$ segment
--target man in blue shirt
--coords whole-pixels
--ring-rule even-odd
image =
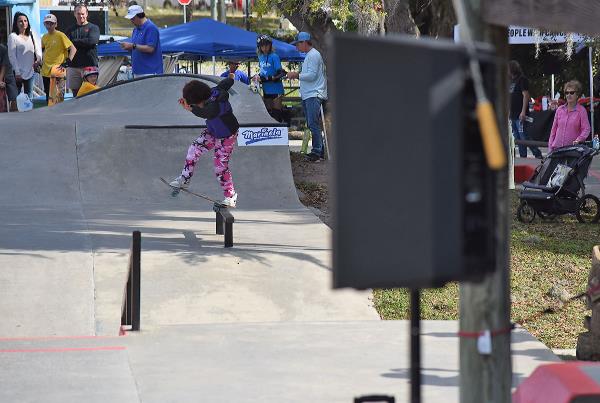
[[[312,150],[306,157],[311,161],[316,162],[323,158],[324,154],[323,140],[320,127],[321,107],[322,103],[327,99],[327,81],[325,71],[325,66],[321,54],[312,45],[310,33],[305,32],[299,32],[296,40],[292,42],[300,52],[306,53],[300,72],[289,72],[286,78],[293,79],[299,79],[300,83],[300,92],[308,128],[310,129],[312,136]]]
[[[237,81],[243,82],[244,84],[249,85],[250,84],[248,76],[242,71],[238,70],[240,63],[239,61],[228,61],[228,70],[222,73],[219,77],[228,77],[233,79]]]
[[[128,8],[128,12],[125,18],[129,19],[135,27],[132,32],[131,42],[121,42],[121,46],[124,50],[131,51],[132,66],[132,70],[134,77],[158,74],[163,74],[163,65],[159,31],[155,24],[146,17],[143,8],[138,5],[133,5]]]

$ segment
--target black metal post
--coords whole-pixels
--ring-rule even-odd
[[[226,247],[233,247],[233,222],[229,220],[227,220],[225,224],[224,245]]]
[[[220,212],[220,211],[217,210],[215,213],[216,213],[216,234],[218,235],[222,235],[224,234],[223,223],[223,218]]]
[[[421,389],[420,348],[420,289],[410,289],[411,308],[410,326],[411,364],[411,403],[421,403]]]
[[[139,331],[140,327],[141,305],[141,231],[133,231],[132,250],[132,256],[131,279],[132,286],[131,291],[132,308],[131,317],[131,322],[132,330]]]

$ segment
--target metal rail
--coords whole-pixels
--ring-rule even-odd
[[[141,308],[140,310],[141,294],[140,290],[141,284],[141,231],[133,231],[132,236],[127,282],[124,291],[122,310],[121,325],[131,326],[131,331],[140,331],[140,318]]]

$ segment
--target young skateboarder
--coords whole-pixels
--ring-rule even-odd
[[[202,118],[206,119],[206,127],[201,134],[190,146],[187,152],[185,165],[180,176],[176,178],[169,184],[173,187],[187,188],[193,175],[194,167],[202,154],[214,148],[214,170],[225,197],[221,204],[230,207],[235,207],[238,195],[235,191],[231,173],[228,166],[230,157],[236,142],[239,125],[228,100],[229,96],[228,91],[235,81],[230,78],[225,78],[215,87],[211,88],[206,84],[197,80],[190,81],[183,87],[182,96],[179,101],[183,108]]]
[[[97,80],[99,75],[99,71],[97,67],[91,66],[83,68],[83,81],[77,94],[77,98],[99,88],[96,84],[97,84]]]

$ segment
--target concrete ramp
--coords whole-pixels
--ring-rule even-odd
[[[0,194],[2,225],[0,229],[0,314],[11,319],[0,323],[0,336],[117,335],[132,230],[142,231],[142,326],[148,329],[162,325],[315,320],[378,319],[367,292],[333,292],[330,287],[330,230],[299,203],[292,178],[288,146],[237,146],[230,163],[239,197],[232,249],[223,249],[223,238],[215,234],[214,212],[210,203],[183,193],[174,199],[159,177],[172,178],[180,173],[189,144],[198,136],[204,121],[181,109],[177,102],[184,84],[192,77],[168,76],[137,79],[54,107],[3,116],[0,157],[3,174],[0,185],[13,191]],[[259,96],[238,82],[231,90],[231,102],[242,125],[274,126]],[[212,169],[212,152],[200,159],[190,189],[217,198],[223,197]],[[213,86],[215,78],[199,77]]]
[[[212,87],[216,85],[220,79],[213,76],[179,75],[161,75],[144,77],[109,87],[75,100],[65,102],[46,110],[36,110],[32,113],[48,113],[79,121],[84,125],[89,122],[87,118],[97,116],[104,118],[99,122],[109,126],[119,125],[190,126],[204,125],[204,120],[182,109],[178,102],[182,95],[182,88],[188,82],[195,79],[202,81]],[[260,95],[249,90],[248,86],[236,81],[230,91],[230,101],[240,124],[250,125],[256,124],[265,125],[274,125],[278,123],[270,117],[265,109]]]
[[[75,123],[59,119],[48,120],[44,118],[39,121],[30,120],[28,115],[24,114],[11,113],[0,118],[0,169],[2,173],[0,177],[0,185],[3,190],[0,194],[0,205],[23,206],[52,206],[76,203],[79,199],[79,190],[78,186]]]
[[[126,129],[122,127],[107,127],[100,125],[77,126],[77,151],[82,199],[84,204],[106,204],[159,203],[165,205],[173,205],[166,196],[170,190],[158,179],[162,176],[169,180],[180,174],[184,164],[187,148],[199,134],[200,129]],[[287,146],[270,146],[266,147],[237,147],[232,154],[230,165],[239,197],[239,209],[278,209],[301,208],[294,186],[289,159],[289,150]],[[195,170],[191,189],[220,200],[223,196],[213,170],[213,151],[201,158]],[[182,202],[189,205],[194,204],[201,210],[212,211],[212,205],[205,201],[182,194]]]
[[[215,234],[215,215],[209,202],[184,194],[172,199],[170,189],[157,178],[179,175],[188,146],[205,123],[176,105],[183,86],[191,77],[161,76],[127,82],[54,107],[21,114],[2,114],[0,126],[0,258],[0,401],[63,401],[292,402],[347,402],[357,395],[387,392],[401,401],[408,395],[408,322],[380,321],[367,292],[331,290],[331,231],[298,202],[292,176],[287,145],[260,146],[261,142],[236,147],[230,161],[239,198],[234,221],[234,248],[223,248],[223,236]],[[427,401],[458,402],[458,343],[456,322],[425,322],[424,327],[424,396]],[[142,231],[141,332],[117,338],[133,230]],[[274,125],[258,95],[237,82],[231,92],[231,102],[242,125],[264,127]],[[513,335],[516,384],[539,364],[556,358],[539,343],[520,330]],[[197,166],[191,189],[215,197],[222,195],[212,171],[212,155],[206,155]],[[199,77],[213,84],[215,78]]]

